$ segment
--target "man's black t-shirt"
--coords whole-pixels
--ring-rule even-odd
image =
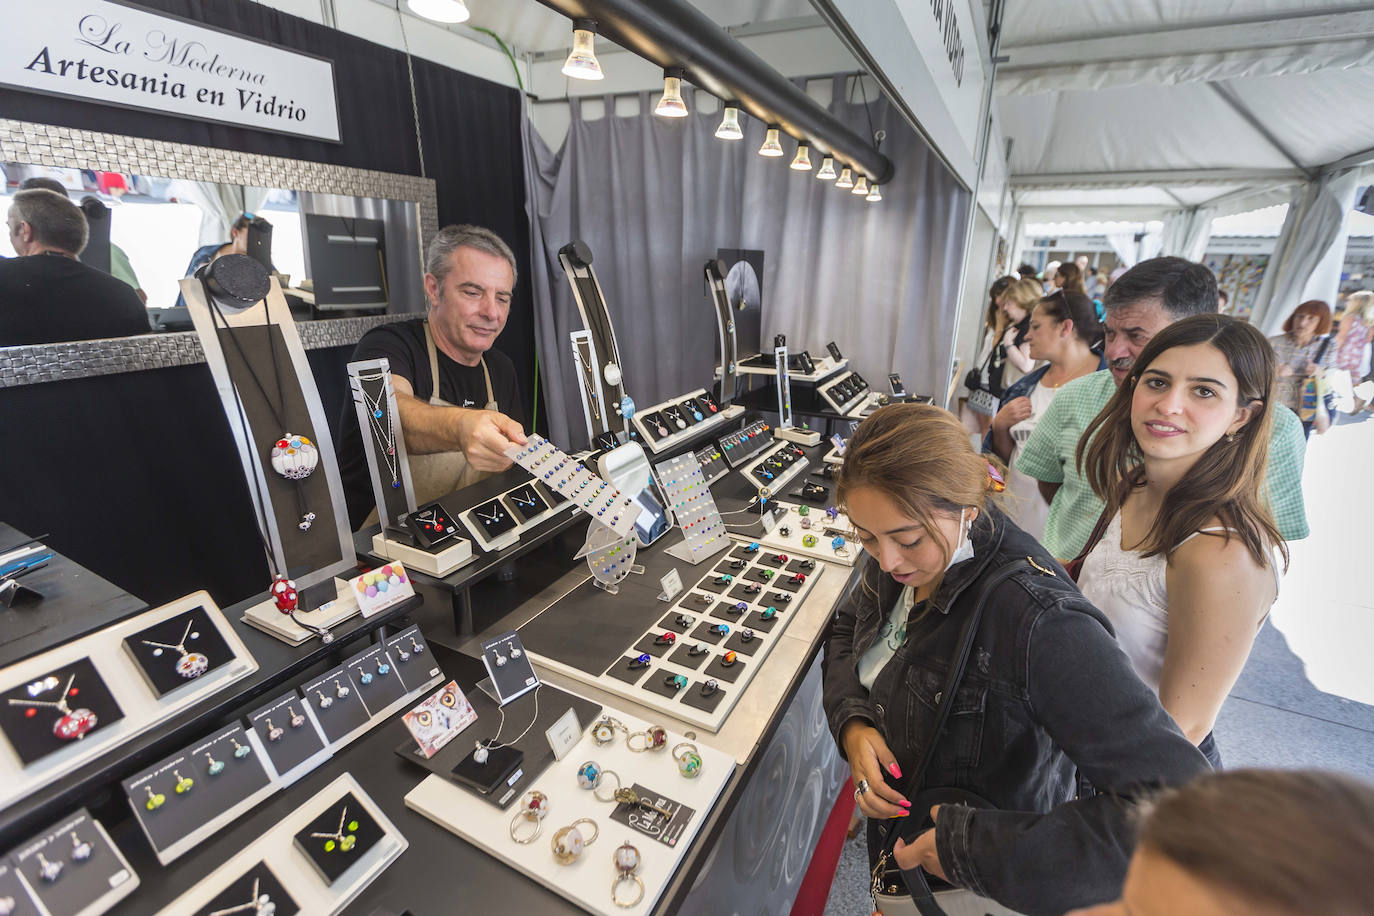
[[[110,275],[67,256],[55,254],[39,254],[0,260],[0,347],[129,336],[148,333],[150,329],[146,309],[131,287]]]
[[[350,360],[355,361],[384,357],[388,359],[392,374],[410,381],[415,397],[427,403],[432,396],[433,388],[422,320],[416,319],[380,326],[368,332],[358,343]],[[375,495],[372,490],[355,407],[351,399],[345,405],[340,425],[339,460],[352,529],[356,530],[375,506]],[[439,397],[454,406],[483,409],[487,401],[485,379],[480,365],[471,367],[457,363],[436,347],[440,379]],[[524,426],[526,421],[513,361],[503,353],[491,348],[483,355],[499,410]]]

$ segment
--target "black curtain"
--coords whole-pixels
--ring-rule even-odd
[[[225,605],[266,588],[266,567],[253,527],[248,492],[207,366],[199,365],[0,390],[0,417],[11,456],[0,479],[0,512],[6,520],[32,534],[52,532],[51,545],[147,601],[160,602],[203,586]],[[245,0],[144,0],[142,7],[333,60],[342,139],[339,144],[0,88],[0,114],[19,120],[405,174],[421,174],[405,54]],[[471,222],[487,226],[511,242],[521,274],[506,331],[496,343],[515,363],[530,416],[535,360],[519,92],[427,61],[413,60],[426,175],[436,181],[439,223]],[[336,423],[347,395],[343,365],[351,348],[309,353],[329,422]],[[38,445],[16,455],[23,441]]]

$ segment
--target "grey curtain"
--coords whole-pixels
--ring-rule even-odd
[[[1197,262],[1202,261],[1211,235],[1211,224],[1216,215],[1216,208],[1199,206],[1167,212],[1164,218],[1160,254],[1168,256],[1176,256]]]
[[[418,207],[412,202],[388,199],[361,198],[306,191],[299,191],[300,214],[310,214],[379,220],[383,222],[385,235],[384,252],[390,301],[389,313],[423,312],[427,310],[423,286],[423,273]],[[305,251],[306,269],[310,270],[308,244]]]
[[[1318,271],[1337,243],[1342,251],[1334,257],[1344,257],[1343,232],[1359,180],[1361,169],[1348,169],[1337,172],[1326,172],[1296,189],[1255,300],[1250,320],[1267,335],[1279,333],[1282,324],[1295,307],[1306,299],[1316,297],[1333,304],[1339,281],[1339,263],[1333,264],[1335,270],[1328,283],[1312,283],[1318,274],[1327,275],[1330,271]]]
[[[567,140],[555,154],[524,119],[527,199],[530,224],[537,337],[553,441],[575,447],[585,440],[568,334],[581,324],[557,255],[558,248],[579,237],[589,245],[617,332],[627,392],[644,407],[713,382],[715,323],[701,268],[721,247],[764,250],[762,340],[786,332],[790,346],[820,355],[833,339],[858,371],[875,383],[890,371],[900,372],[910,391],[941,397],[948,383],[962,247],[970,197],[894,110],[882,101],[865,106],[844,102],[844,78],[837,78],[831,111],[859,132],[888,131],[882,149],[897,165],[893,184],[882,188],[883,202],[871,203],[787,166],[796,144],[787,143],[787,157],[769,160],[757,155],[765,127],[748,117],[743,141],[720,141],[713,136],[720,113],[670,120],[652,116],[654,94],[642,94],[638,116],[618,118],[608,97],[605,118],[584,121],[576,99]]]

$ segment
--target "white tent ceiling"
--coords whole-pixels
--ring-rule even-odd
[[[997,71],[998,109],[1003,133],[1013,141],[1009,172],[1029,221],[1103,218],[1102,208],[1119,205],[1128,219],[1158,218],[1167,210],[1213,202],[1223,214],[1287,199],[1283,189],[1335,161],[1374,158],[1374,120],[1364,116],[1374,95],[1374,12],[1368,2],[1271,0],[1058,0],[1054,3],[1008,3],[1000,52],[1007,59]]]

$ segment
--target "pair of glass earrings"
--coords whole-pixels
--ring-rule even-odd
[[[416,655],[424,654],[425,646],[421,644],[412,636],[411,641],[411,651],[409,652],[397,645],[392,648],[396,649],[399,660],[404,662],[409,660],[412,653]]]
[[[358,681],[365,686],[372,683],[374,676],[371,672],[360,667],[358,670]],[[377,676],[385,676],[390,673],[391,667],[379,657],[376,672]]]
[[[510,656],[508,657],[497,651],[495,657],[495,663],[498,667],[502,667],[507,664],[510,659],[519,659],[523,654],[522,650],[517,646],[513,646],[510,651]]]
[[[332,706],[335,698],[343,699],[347,697],[351,694],[351,689],[346,686],[342,686],[340,678],[336,678],[334,682],[335,690],[335,697],[325,695],[321,690],[317,689],[317,695],[319,698],[318,706],[322,709],[326,709]]]
[[[41,851],[36,855],[39,863],[39,874],[44,881],[51,883],[56,882],[65,868],[66,862],[59,859],[53,860],[46,859]],[[80,839],[74,830],[70,834],[72,841],[71,861],[80,863],[89,860],[93,853],[93,847],[91,843]]]
[[[304,726],[306,720],[305,715],[295,712],[293,706],[287,706],[290,728],[295,729]],[[285,732],[281,727],[274,726],[271,719],[267,717],[266,721],[267,729],[267,736],[269,741],[278,741],[284,736]],[[212,776],[214,774],[212,765]]]

